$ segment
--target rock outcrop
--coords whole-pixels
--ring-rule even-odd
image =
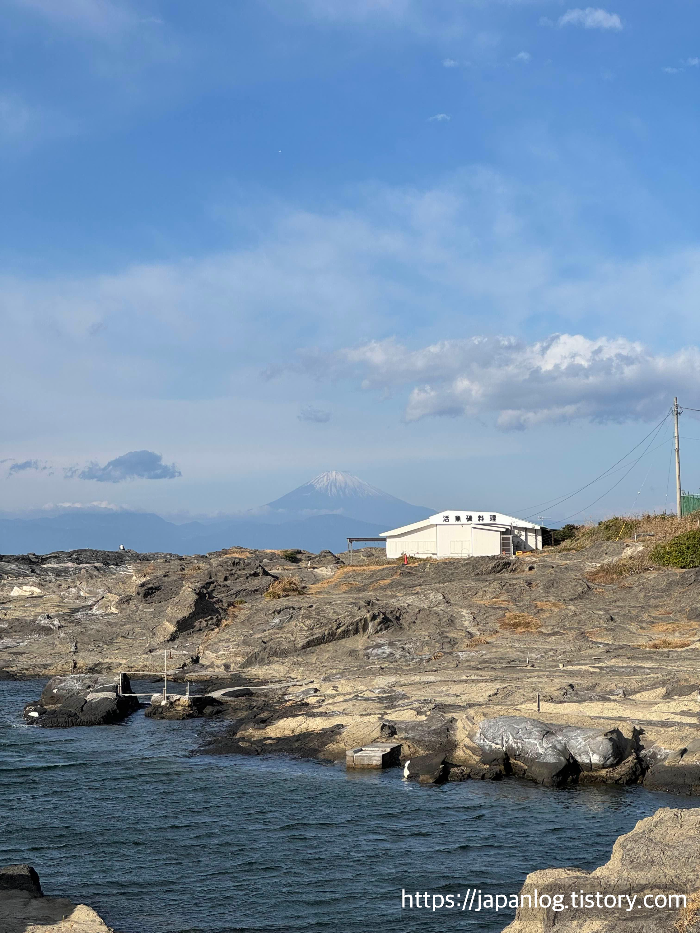
[[[133,694],[128,676],[122,675],[120,680],[107,675],[78,674],[52,678],[44,688],[39,702],[27,705],[23,713],[27,721],[44,727],[59,728],[113,724],[122,721],[139,707],[138,698]]]
[[[181,720],[199,718],[208,718],[220,715],[225,711],[225,703],[220,700],[209,695],[175,696],[169,696],[165,700],[162,694],[154,694],[151,700],[151,705],[146,710],[145,715],[150,718],[168,720]]]
[[[76,905],[67,899],[44,896],[36,871],[30,865],[14,865],[0,868],[0,930],[4,933],[113,933],[94,910],[84,905]]]
[[[610,861],[591,873],[572,868],[537,871],[527,876],[515,920],[502,933],[677,933],[700,933],[700,809],[676,810],[663,808],[651,817],[640,821],[630,833],[622,836],[615,843]]]
[[[194,556],[85,551],[46,555],[0,556],[0,677],[47,677],[73,669],[78,674],[129,671],[162,673],[163,651],[167,651],[168,681],[189,679],[198,694],[279,684],[280,688],[238,704],[234,695],[222,696],[222,717],[233,721],[220,746],[233,750],[282,751],[342,760],[346,749],[392,738],[402,744],[404,759],[444,754],[451,780],[512,774],[549,783],[635,783],[646,775],[647,787],[689,793],[700,792],[700,759],[694,750],[700,732],[700,625],[700,571],[661,569],[635,573],[604,586],[590,572],[626,554],[627,542],[610,540],[573,551],[554,549],[513,559],[480,558],[397,563],[370,549],[347,556],[238,549]],[[504,737],[485,728],[483,748],[471,744],[478,723],[508,717],[543,723]],[[164,718],[202,712],[179,702],[153,713]],[[77,697],[78,709],[66,708],[63,725],[94,711]]]
[[[602,732],[596,729],[571,726],[560,726],[525,717],[504,716],[482,721],[473,740],[482,749],[485,763],[490,764],[502,758],[507,771],[543,784],[559,786],[578,780],[582,772],[610,772],[628,758],[636,759],[636,733],[628,740],[618,728]]]

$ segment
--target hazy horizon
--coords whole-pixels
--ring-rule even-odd
[[[182,0],[83,0],[79,3],[7,0],[0,139],[5,196],[0,244],[3,429],[0,435],[0,511],[22,513],[52,504],[97,502],[166,515],[237,514],[283,495],[325,469],[343,469],[411,504],[481,502],[515,516],[583,486],[629,451],[663,418],[676,394],[686,407],[700,409],[700,324],[697,313],[700,228],[696,174],[700,10],[673,0],[661,10],[627,0],[583,9],[552,0],[513,2],[386,0],[187,4]],[[642,462],[609,482],[543,514],[542,521],[593,520],[615,513],[672,508],[671,431],[667,421]],[[686,411],[681,419],[683,488],[700,488],[698,413]]]

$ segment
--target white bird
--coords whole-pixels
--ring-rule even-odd
[[[120,544],[119,547],[120,550],[125,550],[125,546],[122,544]]]
[[[403,779],[405,780],[409,778],[409,769],[410,759],[406,761],[403,772]]]

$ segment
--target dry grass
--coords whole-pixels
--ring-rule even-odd
[[[678,650],[688,647],[693,643],[692,640],[664,638],[638,646],[645,649],[658,650],[666,649],[669,650]]]
[[[236,599],[227,609],[227,618],[232,619],[241,609],[246,603],[246,599]]]
[[[490,640],[486,637],[482,635],[478,635],[473,637],[466,642],[460,647],[463,649],[470,649],[489,644]]]
[[[690,634],[696,632],[697,626],[691,623],[667,622],[659,622],[651,625],[650,629],[655,632],[659,633]]]
[[[308,591],[315,592],[336,584],[343,580],[349,575],[353,575],[374,572],[378,570],[394,570],[394,567],[389,567],[385,564],[379,565],[355,566],[346,566],[341,568],[330,577],[325,580],[320,581],[311,585]],[[348,588],[362,581],[358,580],[355,582],[350,581],[346,584]]]
[[[655,567],[649,561],[649,552],[646,550],[629,558],[620,560],[603,563],[584,575],[589,582],[608,585],[618,583],[631,576],[642,573]]]
[[[623,541],[633,538],[635,534],[645,543],[651,546],[668,540],[682,533],[700,528],[700,515],[694,514],[679,519],[674,515],[662,513],[658,514],[644,514],[640,516],[623,516],[609,518],[595,525],[586,525],[579,528],[575,537],[559,545],[560,550],[579,550],[593,544],[605,541]]]
[[[183,576],[188,577],[194,576],[202,572],[207,568],[201,564],[196,564],[185,569]]]
[[[284,598],[284,597],[304,594],[306,589],[301,581],[292,577],[282,577],[274,581],[265,593],[265,598],[272,599]]]
[[[520,612],[508,612],[498,621],[499,627],[503,630],[507,630],[517,632],[533,632],[539,630],[541,626],[541,621],[534,616]]]
[[[566,608],[566,606],[564,603],[557,601],[536,601],[535,605],[538,609],[545,610],[560,610]]]
[[[678,933],[692,933],[693,929],[697,929],[696,922],[700,916],[700,891],[696,891],[688,897],[686,906],[682,909],[679,917],[674,926]]]
[[[373,583],[367,588],[370,590],[374,590],[374,589],[389,585],[392,582],[400,577],[400,572],[396,572],[389,577],[385,579],[380,580]]]

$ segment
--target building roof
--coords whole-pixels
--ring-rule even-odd
[[[430,525],[466,525],[482,527],[503,528],[515,527],[521,529],[527,529],[540,530],[540,526],[522,519],[495,512],[472,510],[448,510],[436,514],[421,521],[380,533],[381,537],[386,537],[411,532]]]

